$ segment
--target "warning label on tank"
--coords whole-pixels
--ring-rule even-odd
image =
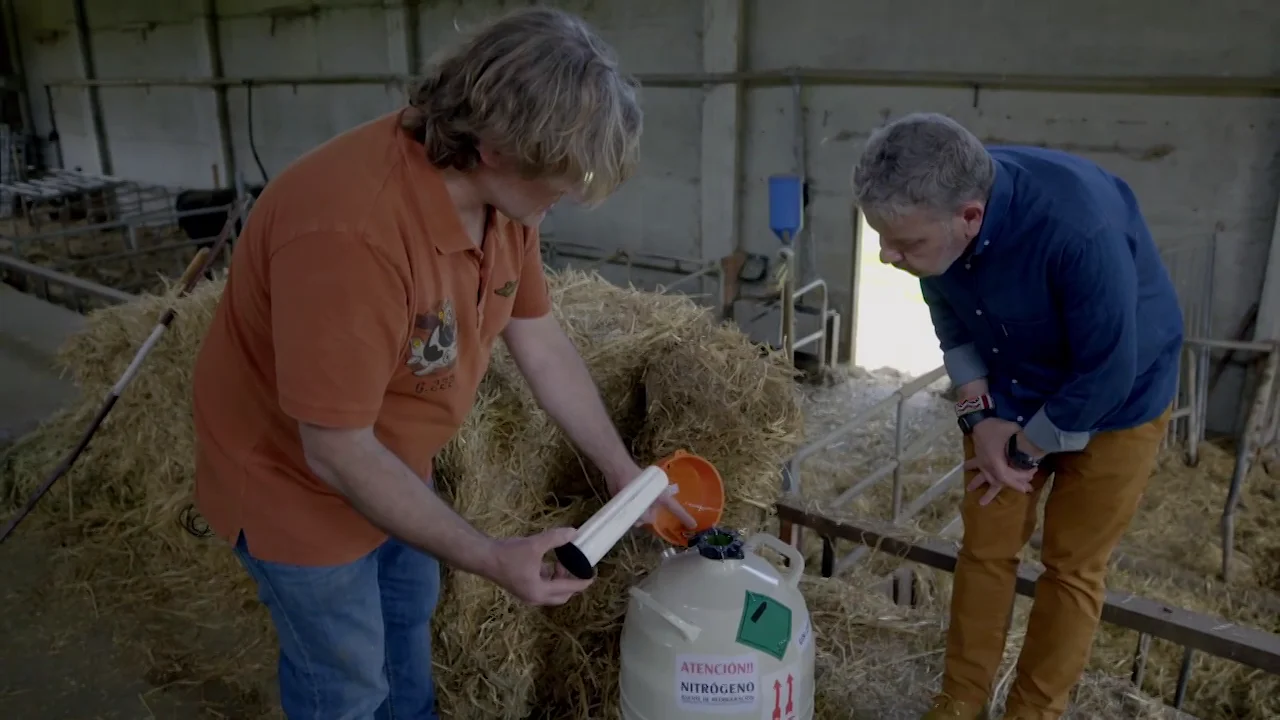
[[[767,596],[746,591],[736,641],[741,644],[771,655],[779,660],[783,660],[792,637],[792,612],[786,605]]]
[[[797,720],[802,706],[802,698],[808,690],[802,686],[803,679],[795,674],[795,668],[787,668],[765,678],[761,685],[762,707],[761,720]]]
[[[680,707],[686,710],[710,713],[737,713],[751,710],[757,707],[759,696],[759,671],[755,655],[728,656],[710,655],[681,655],[676,658],[675,689]]]

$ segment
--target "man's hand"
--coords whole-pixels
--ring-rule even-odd
[[[556,528],[533,536],[498,540],[493,560],[494,564],[490,579],[524,603],[537,606],[562,605],[575,594],[584,591],[593,581],[575,578],[556,562],[544,560],[545,555],[555,548],[572,541],[577,533],[574,528]]]
[[[679,518],[686,528],[693,529],[696,525],[696,521],[678,501],[675,497],[676,486],[670,486],[646,511],[635,526],[652,525],[656,518],[656,508],[660,505],[664,506]],[[633,462],[628,465],[606,475],[606,483],[611,497],[616,495],[629,484],[640,476],[643,471]]]
[[[975,453],[973,458],[967,461],[963,467],[967,470],[979,470],[978,474],[968,486],[967,491],[975,491],[985,485],[989,486],[988,492],[979,500],[980,505],[988,505],[1004,487],[1024,493],[1032,492],[1031,480],[1035,474],[1034,470],[1018,470],[1010,466],[1007,458],[1006,449],[1009,437],[1022,430],[1018,424],[997,418],[989,418],[975,425],[972,435]]]

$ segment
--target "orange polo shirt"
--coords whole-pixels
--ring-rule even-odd
[[[482,247],[476,247],[465,232],[439,172],[426,159],[422,145],[400,128],[398,111],[347,131],[301,157],[267,185],[254,207],[233,254],[228,282],[196,361],[193,386],[197,507],[218,535],[232,543],[242,530],[255,558],[305,566],[351,562],[376,548],[387,538],[341,495],[315,476],[304,461],[297,422],[337,428],[374,427],[377,438],[428,483],[434,457],[455,434],[471,408],[494,343],[511,318],[540,317],[551,310],[536,231],[493,212]]]

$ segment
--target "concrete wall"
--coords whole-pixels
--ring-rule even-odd
[[[1274,76],[1280,74],[1280,6],[1269,0],[1233,0],[1211,7],[1195,0],[1124,4],[1095,0],[1065,4],[992,0],[976,4],[921,0],[906,15],[901,2],[822,0],[577,0],[555,4],[583,14],[614,44],[629,70],[640,74],[717,72],[794,67],[949,73],[1061,76]],[[1136,189],[1159,241],[1180,264],[1174,269],[1187,295],[1213,257],[1212,334],[1227,337],[1259,298],[1280,188],[1280,100],[1273,98],[1187,96],[820,83],[803,88],[804,162],[814,195],[808,220],[816,266],[833,285],[837,304],[847,301],[852,259],[848,172],[869,130],[890,117],[914,110],[947,111],[988,141],[1047,145],[1080,153],[1123,175]],[[548,221],[547,232],[580,243],[689,257],[717,258],[736,245],[771,256],[778,247],[767,228],[766,177],[797,169],[792,88],[724,85],[711,88],[646,87],[644,159],[640,175],[598,211],[561,211]],[[389,0],[216,0],[216,30],[226,77],[405,72],[450,40],[456,27],[518,2],[441,0],[406,3]],[[198,88],[104,88],[99,91],[113,173],[159,182],[203,187],[225,178],[214,91]],[[90,2],[86,13],[92,59],[101,78],[201,77],[215,69],[203,0]],[[399,87],[307,85],[254,89],[253,127],[258,155],[270,175],[326,137],[397,106],[403,93]],[[51,122],[42,84],[85,74],[72,0],[14,0],[37,124],[45,132]],[[55,88],[53,105],[66,165],[94,172],[101,168],[85,89]],[[226,92],[234,161],[251,182],[259,179],[248,141],[245,89]],[[1229,376],[1214,397],[1215,425],[1231,424],[1239,378]]]

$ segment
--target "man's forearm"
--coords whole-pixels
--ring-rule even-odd
[[[635,461],[619,435],[585,363],[567,336],[561,335],[561,339],[547,345],[549,349],[542,357],[526,359],[520,367],[539,405],[569,437],[572,442],[608,477],[620,477],[634,471]]]
[[[984,377],[968,382],[956,388],[956,397],[961,401],[987,394],[989,390],[988,380]]]
[[[408,544],[433,555],[452,567],[488,578],[493,578],[494,540],[474,528],[455,512],[405,464],[376,439],[371,430],[361,431],[304,430],[304,444],[309,465],[318,476],[348,498],[356,509],[382,530]]]

